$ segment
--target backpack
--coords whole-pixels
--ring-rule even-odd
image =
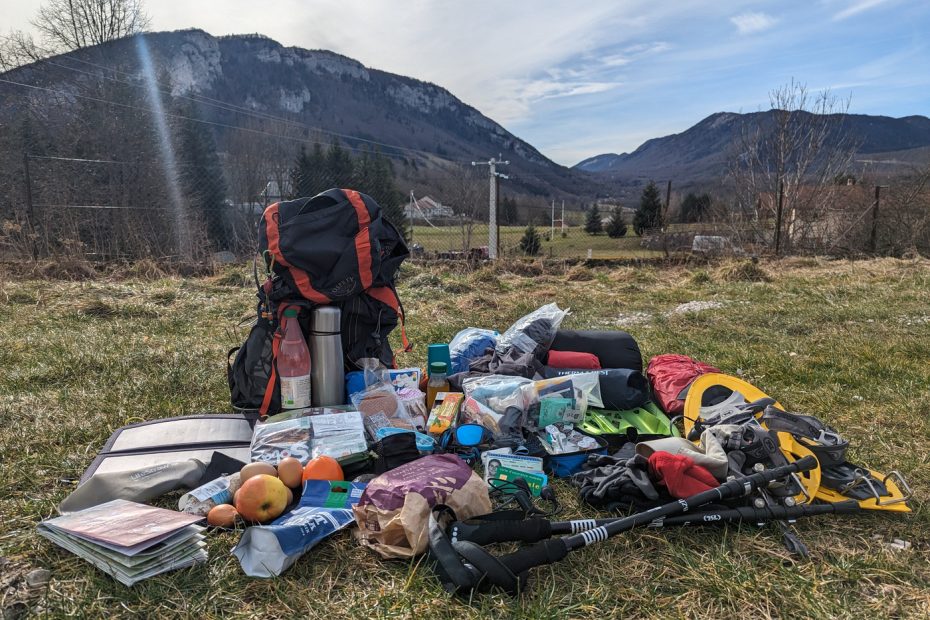
[[[708,364],[696,361],[688,356],[677,354],[665,354],[653,357],[649,362],[647,368],[647,374],[655,399],[664,412],[670,416],[681,415],[684,410],[684,403],[688,389],[698,376],[708,373],[720,373],[718,369]]]
[[[388,340],[389,333],[400,323],[404,350],[411,350],[403,325],[403,309],[394,285],[395,274],[409,253],[403,238],[394,226],[382,217],[380,206],[370,197],[350,189],[331,189],[316,196],[277,203],[266,208],[259,225],[259,247],[267,277],[264,283],[259,283],[257,264],[255,269],[258,303],[256,320],[245,342],[227,354],[227,375],[233,407],[238,409],[257,410],[263,415],[280,411],[280,387],[274,362],[283,333],[280,328],[284,310],[292,307],[298,309],[298,320],[305,337],[310,337],[310,316],[314,308],[323,305],[333,305],[341,309],[341,336],[346,370],[358,370],[362,358],[376,358],[387,366],[394,366],[394,356]]]

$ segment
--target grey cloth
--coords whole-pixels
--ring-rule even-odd
[[[726,480],[729,467],[729,462],[725,451],[716,435],[710,432],[712,428],[703,432],[701,438],[701,445],[696,445],[684,438],[678,437],[667,437],[637,444],[636,453],[647,458],[654,452],[664,452],[685,455],[693,459],[696,464],[705,468],[718,480]]]
[[[58,509],[61,514],[66,514],[101,504],[116,499],[122,499],[144,503],[173,490],[195,488],[206,471],[206,465],[197,459],[191,459],[184,461],[156,465],[141,469],[95,474],[81,485],[60,503]]]
[[[604,500],[612,490],[616,490],[630,483],[648,500],[656,500],[660,497],[648,475],[646,458],[638,455],[626,460],[604,455],[589,456],[586,464],[588,468],[573,475],[571,481],[574,486],[585,487],[585,500],[595,505],[600,502],[594,500]]]

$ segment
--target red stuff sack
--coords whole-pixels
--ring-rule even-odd
[[[591,353],[582,352],[562,351],[550,350],[548,354],[548,366],[555,368],[586,369],[601,369],[601,365],[597,356]]]
[[[647,374],[655,399],[659,405],[670,417],[682,414],[687,390],[695,379],[702,374],[713,373],[719,373],[720,370],[708,364],[696,361],[688,356],[677,354],[666,354],[653,357],[649,362],[647,368]]]

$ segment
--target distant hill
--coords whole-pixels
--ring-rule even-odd
[[[727,161],[738,145],[742,127],[748,122],[764,126],[772,122],[773,111],[745,114],[721,112],[713,114],[682,133],[648,140],[631,153],[597,155],[580,162],[572,168],[601,175],[617,181],[632,181],[644,179],[674,179],[679,182],[696,182],[717,179],[725,173]],[[847,114],[837,116],[842,131],[859,145],[857,160],[880,166],[886,171],[898,163],[914,160],[906,152],[930,147],[930,117],[912,116],[902,118]]]
[[[329,51],[286,47],[264,36],[251,35],[216,37],[200,30],[147,33],[144,38],[151,55],[154,72],[161,82],[170,82],[173,95],[197,94],[228,105],[200,105],[202,117],[213,123],[220,151],[224,149],[230,130],[225,125],[254,127],[262,121],[248,115],[283,117],[291,121],[340,134],[342,143],[355,147],[363,143],[346,136],[353,136],[385,145],[399,145],[400,150],[381,145],[382,152],[419,160],[415,169],[448,160],[467,163],[500,155],[511,162],[506,171],[513,176],[508,186],[539,194],[585,194],[594,182],[590,176],[552,162],[531,145],[435,84],[367,67],[357,61]],[[113,75],[141,83],[142,66],[135,37],[88,48],[6,72],[4,78],[43,87],[79,92],[85,84]],[[6,113],[31,92],[0,83],[0,126]],[[245,107],[245,113],[230,106]]]

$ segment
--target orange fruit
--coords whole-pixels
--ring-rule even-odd
[[[233,506],[228,504],[220,504],[212,508],[207,515],[207,520],[210,525],[218,527],[232,527],[239,516],[239,514]]]
[[[302,480],[317,480],[342,481],[344,478],[343,470],[337,460],[329,456],[324,455],[311,459],[305,466],[303,470]]]

